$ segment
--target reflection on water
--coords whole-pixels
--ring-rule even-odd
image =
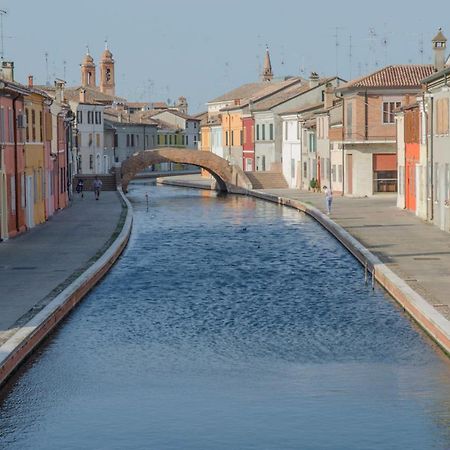
[[[161,449],[450,449],[450,373],[449,364],[381,290],[372,291],[363,284],[363,272],[355,260],[317,224],[294,210],[244,197],[230,196],[217,198],[213,193],[175,188],[135,185],[130,194],[135,210],[135,225],[128,249],[113,270],[9,385],[0,404],[0,448],[23,449],[91,448],[96,449],[150,448]],[[151,192],[148,213],[144,193]]]

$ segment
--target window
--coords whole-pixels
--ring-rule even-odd
[[[353,121],[352,112],[352,103],[348,103],[347,105],[346,116],[346,134],[347,138],[351,138],[353,133],[352,128]]]
[[[274,136],[274,132],[273,134],[274,129],[273,128],[273,124],[269,124],[269,140],[273,140]]]
[[[36,114],[34,109],[32,109],[32,142],[36,142]]]
[[[14,134],[14,124],[13,113],[12,109],[9,109],[9,117],[8,121],[9,135],[9,142],[13,142],[15,141]]]
[[[10,177],[10,183],[11,211],[14,212],[16,211],[16,179],[14,175]]]
[[[197,144],[197,135],[194,135],[194,146],[198,145]]]
[[[259,141],[260,137],[260,126],[258,123],[256,126],[256,140]]]
[[[436,99],[436,129],[435,131],[437,135],[449,135],[449,98]]]
[[[262,124],[262,139],[264,142],[265,138],[265,124]]]
[[[43,138],[43,116],[42,111],[40,111],[39,116],[40,123],[39,124],[39,133],[40,131],[39,138],[39,142],[42,142]]]
[[[93,170],[94,166],[93,157],[92,153],[90,156],[89,154],[89,169],[92,170]]]
[[[308,137],[309,143],[309,151],[311,152],[315,152],[316,150],[316,138],[315,134],[311,133],[310,133]]]
[[[157,144],[160,145],[161,145],[161,137],[158,133],[157,138]]]
[[[126,136],[126,146],[129,147],[130,145],[130,136],[128,133]]]
[[[130,146],[133,147],[135,146],[134,137],[134,136],[132,133],[130,136]]]
[[[118,147],[118,135],[116,132],[114,135],[114,144],[113,142],[114,148],[116,148]]]
[[[386,124],[391,124],[395,123],[395,115],[394,111],[399,108],[401,107],[401,102],[383,102],[383,123]]]
[[[167,135],[164,135],[164,145],[167,145],[168,140]]]
[[[228,146],[228,131],[226,131],[225,134],[225,145]]]
[[[195,121],[194,123],[194,129],[198,128],[197,127],[197,123]]]
[[[5,142],[6,140],[5,136],[4,115],[4,107],[0,108],[0,140],[1,142]]]
[[[90,148],[93,144],[93,134],[91,133],[89,133],[89,138],[88,145]]]
[[[145,135],[145,147],[148,148],[149,146],[149,136],[147,135]]]
[[[234,132],[232,129],[231,134],[231,145],[234,146]]]
[[[140,143],[139,135],[136,135],[136,146],[140,147],[139,146],[139,141]]]
[[[244,133],[242,129],[240,131],[240,145],[243,145],[244,141]]]
[[[83,118],[83,111],[79,110],[81,111],[77,111],[77,122],[78,124],[82,124]]]
[[[28,107],[25,111],[26,121],[26,141],[29,142],[29,123],[30,125],[29,118],[29,112]]]

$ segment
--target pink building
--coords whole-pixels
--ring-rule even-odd
[[[24,169],[24,134],[25,130],[24,97],[29,93],[25,87],[12,81],[13,69],[13,63],[3,61],[2,79],[0,79],[0,238],[3,239],[15,236],[25,230],[25,199],[24,184],[25,180]]]

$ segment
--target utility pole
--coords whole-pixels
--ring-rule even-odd
[[[3,61],[4,57],[4,36],[3,21],[3,17],[8,14],[6,10],[0,10],[0,31],[1,49],[1,58]]]

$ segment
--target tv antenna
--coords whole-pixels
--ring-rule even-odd
[[[46,72],[46,85],[48,86],[50,85],[49,74],[48,56],[49,56],[48,52],[45,52],[44,54],[45,58]]]
[[[352,39],[352,35],[350,32],[349,37],[349,55],[348,53],[349,59],[349,80],[353,79],[352,78],[352,66],[353,48]]]
[[[424,64],[424,43],[423,32],[419,37],[419,52],[421,63],[422,64]]]
[[[0,9],[0,31],[1,49],[1,59],[5,58],[4,57],[4,34],[3,21],[3,17],[8,14],[6,10]]]

